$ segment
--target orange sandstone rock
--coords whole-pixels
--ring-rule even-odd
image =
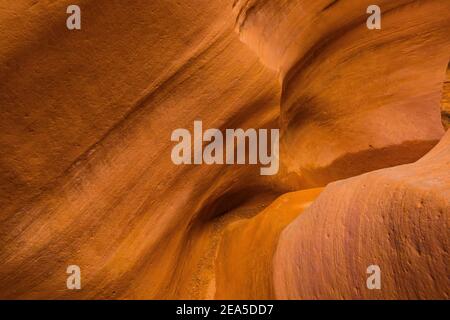
[[[310,1],[304,0],[264,1],[236,1],[235,12],[237,18],[236,27],[242,40],[255,50],[266,65],[279,71],[283,86],[281,105],[280,125],[282,133],[282,157],[288,172],[297,174],[302,187],[323,186],[330,182],[377,169],[415,161],[421,157],[437,143],[444,133],[441,123],[440,108],[441,91],[450,52],[449,20],[450,2],[438,0],[424,1],[377,1],[382,10],[382,30],[369,30],[366,26],[366,9],[373,2],[360,0],[344,1]]]
[[[286,299],[448,299],[450,294],[449,254],[450,180],[450,131],[442,141],[427,155],[415,163],[377,171],[330,184],[313,204],[282,232],[274,259],[274,287],[277,298]],[[381,290],[368,290],[366,280],[369,276],[366,271],[369,265],[378,265],[381,270]]]
[[[215,290],[216,288],[215,298],[220,299],[275,299],[272,281],[272,261],[280,232],[307,208],[321,192],[320,188],[284,194],[277,199],[267,208],[251,219],[242,219],[228,226],[222,236],[216,260]]]
[[[214,218],[228,212],[254,197],[255,209],[287,190],[270,180],[260,178],[257,166],[175,166],[171,160],[171,133],[174,129],[191,127],[194,120],[201,119],[206,128],[274,128],[279,112],[279,86],[273,73],[260,64],[256,55],[240,42],[234,30],[228,1],[167,1],[159,2],[137,1],[126,6],[116,1],[82,1],[82,31],[68,31],[65,25],[67,1],[31,3],[24,1],[9,8],[1,4],[1,30],[9,30],[0,40],[0,68],[3,79],[0,89],[2,135],[0,139],[2,174],[0,178],[2,216],[0,224],[0,298],[203,298],[208,287],[196,288],[194,276],[210,266],[202,260],[202,248],[214,247],[213,239],[203,236]],[[80,266],[82,275],[82,291],[71,291],[66,288],[66,267],[73,264]]]
[[[416,164],[384,170],[330,185],[314,205],[299,215],[319,193],[319,189],[282,194],[327,183],[376,169],[415,161],[433,147],[443,134],[439,106],[450,44],[447,1],[380,0],[383,11],[382,30],[369,31],[365,26],[367,1],[297,0],[200,0],[134,1],[126,5],[110,0],[81,0],[82,30],[66,30],[66,8],[72,1],[3,0],[0,6],[0,112],[0,262],[0,298],[76,299],[131,298],[147,299],[351,297],[448,297],[448,273],[443,261],[447,258],[448,175],[447,140]],[[190,127],[198,119],[208,128],[281,128],[281,169],[276,177],[260,177],[258,166],[175,166],[170,159],[173,129]],[[379,262],[383,272],[383,293],[364,292],[365,264]],[[82,291],[66,289],[66,267],[74,264],[81,267]],[[283,233],[278,245],[279,233],[295,218]],[[300,262],[308,268],[296,270]],[[279,247],[272,266],[273,253]]]

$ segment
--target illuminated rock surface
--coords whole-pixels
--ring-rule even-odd
[[[0,119],[0,298],[113,298],[288,298],[332,296],[342,288],[342,295],[351,299],[354,282],[321,279],[292,270],[302,255],[300,244],[310,243],[324,249],[322,259],[338,263],[354,263],[351,253],[329,245],[326,231],[346,248],[356,248],[353,240],[365,241],[377,256],[381,243],[391,250],[380,257],[386,288],[373,297],[393,298],[403,289],[407,297],[426,297],[423,290],[429,290],[429,297],[448,297],[448,274],[440,259],[447,253],[448,189],[449,151],[444,144],[415,164],[383,170],[330,185],[310,210],[304,211],[328,183],[378,169],[414,162],[428,152],[442,138],[441,110],[448,110],[448,84],[443,86],[450,49],[450,2],[441,0],[411,1],[378,1],[383,10],[382,30],[366,29],[368,1],[247,0],[135,1],[125,6],[118,0],[77,0],[82,10],[82,30],[70,31],[66,29],[66,7],[74,1],[5,0],[0,5],[0,108],[2,115]],[[171,162],[171,132],[178,128],[190,128],[196,119],[208,128],[281,128],[281,169],[277,176],[260,177],[259,167],[250,165],[176,166]],[[359,217],[367,236],[341,239],[339,232],[348,230],[348,224],[338,225],[331,218]],[[67,265],[79,265],[82,273],[82,291],[66,290]],[[395,252],[385,222],[417,246]],[[410,268],[408,261],[419,264],[412,275],[396,268],[400,260]],[[348,184],[374,186],[373,193],[345,188]],[[351,279],[365,286],[365,267]],[[298,277],[308,275],[308,286],[302,292]],[[395,218],[403,208],[410,213],[402,219]],[[319,262],[322,273],[335,272]],[[399,276],[397,289],[389,279]],[[364,262],[373,263],[367,250]],[[422,180],[436,182],[418,187]],[[431,288],[432,278],[442,283]],[[384,222],[377,207],[383,205]],[[428,218],[414,230],[423,215]],[[392,189],[384,185],[385,180],[393,183]],[[395,190],[403,190],[406,195],[396,195]],[[275,250],[287,249],[273,257]],[[318,227],[315,221],[327,223]]]
[[[415,163],[377,171],[331,184],[324,190],[314,204],[285,229],[281,235],[274,261],[274,280],[276,297],[284,299],[427,299],[448,299],[450,284],[448,273],[450,227],[449,223],[450,207],[450,131],[438,145],[424,157]],[[365,269],[371,265],[378,265],[382,271],[382,290],[367,290]]]

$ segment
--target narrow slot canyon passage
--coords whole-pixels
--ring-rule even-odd
[[[0,299],[448,299],[450,295],[449,258],[450,174],[450,1],[379,0],[380,18],[369,13],[370,0],[188,0],[140,1],[79,0],[81,27],[69,29],[70,15],[67,10],[73,1],[2,0],[0,7],[0,112]],[[367,286],[368,267],[379,266],[383,290]],[[69,284],[68,266],[81,271],[81,288]],[[230,151],[223,140],[229,130],[234,130]],[[370,28],[370,20],[382,19],[378,28]],[[275,171],[264,175],[269,165]]]

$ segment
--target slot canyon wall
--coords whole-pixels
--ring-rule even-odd
[[[449,119],[450,2],[446,0],[316,0],[169,0],[124,2],[117,0],[76,0],[82,11],[82,29],[71,31],[66,28],[68,0],[7,0],[0,2],[0,156],[0,299],[449,299],[450,136]],[[262,176],[256,165],[175,165],[171,159],[173,129],[192,128],[195,120],[202,120],[204,128],[280,129],[280,169],[277,175]],[[376,3],[382,10],[382,30],[368,30],[366,7]],[[382,272],[382,290],[368,290],[366,267],[379,264]],[[78,265],[81,270],[82,290],[69,290],[66,286],[68,265]]]

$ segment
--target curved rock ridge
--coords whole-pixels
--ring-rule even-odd
[[[285,194],[277,199],[269,206],[257,215],[249,219],[242,219],[229,225],[225,230],[222,236],[216,259],[215,294],[215,299],[273,299],[275,295],[271,276],[273,272],[272,261],[279,235],[281,231],[306,209],[310,206],[323,189],[321,187],[316,189],[304,190]]]
[[[444,132],[440,123],[440,101],[446,66],[449,60],[450,44],[448,15],[435,16],[432,12],[450,12],[450,2],[437,0],[427,1],[381,1],[377,3],[382,9],[382,30],[369,30],[366,26],[366,10],[372,1],[332,1],[328,0],[312,1],[301,0],[272,2],[255,0],[251,1],[236,1],[235,10],[240,38],[252,48],[266,65],[279,71],[283,87],[281,104],[280,125],[282,133],[282,158],[289,173],[298,175],[302,187],[323,186],[330,182],[385,167],[412,162],[420,158],[438,142]]]
[[[415,163],[377,171],[330,184],[312,205],[282,232],[274,259],[274,284],[277,298],[286,299],[449,299],[450,293],[449,250],[450,228],[450,131],[428,155]],[[369,276],[366,271],[370,265],[378,265],[381,271],[382,290],[369,290],[366,281]]]
[[[0,298],[202,298],[206,289],[194,276],[209,268],[209,260],[205,262],[203,249],[213,247],[217,241],[207,236],[215,220],[236,208],[251,206],[245,213],[249,214],[289,189],[269,179],[262,179],[254,166],[175,166],[171,160],[171,132],[178,128],[190,128],[195,120],[201,119],[206,128],[275,128],[279,110],[279,86],[274,75],[260,64],[257,58],[235,35],[228,1],[165,1],[159,2],[137,1],[125,7],[117,1],[81,1],[83,28],[77,33],[68,33],[65,27],[67,1],[44,1],[1,7],[2,29],[12,30],[1,41],[1,75],[7,80],[0,90],[2,112],[0,145],[2,152],[0,247]],[[82,270],[82,291],[66,289],[66,267],[75,264]]]

